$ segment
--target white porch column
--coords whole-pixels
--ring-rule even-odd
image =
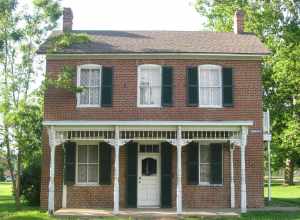
[[[50,172],[48,194],[48,214],[51,214],[51,216],[54,212],[54,199],[55,185],[54,181],[55,173],[55,150],[56,146],[55,135],[55,130],[53,126],[52,125],[49,129],[48,127],[48,135],[50,150]]]
[[[240,150],[241,156],[241,211],[242,213],[246,213],[247,211],[247,200],[246,183],[246,176],[245,169],[246,171],[245,158],[245,151],[247,142],[248,128],[244,126],[242,127],[241,140]]]
[[[115,142],[114,140],[115,156],[114,173],[114,205],[113,212],[114,214],[118,214],[119,212],[119,150],[120,146],[119,135],[119,128],[117,125],[115,128]]]
[[[231,192],[230,190],[231,196],[231,208],[235,208],[235,190],[234,173],[234,165],[233,161],[234,145],[232,144],[230,144],[230,174],[231,182],[230,180]]]
[[[182,212],[182,165],[181,161],[182,143],[181,130],[181,126],[178,126],[177,131],[177,193],[176,200],[177,210],[177,214],[181,214]]]

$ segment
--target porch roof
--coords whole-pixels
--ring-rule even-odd
[[[57,121],[53,120],[47,120],[43,122],[43,125],[48,126],[161,126],[215,126],[251,126],[253,125],[253,121],[249,120],[217,121],[152,121],[148,120],[138,121],[102,121],[74,120],[61,120]]]

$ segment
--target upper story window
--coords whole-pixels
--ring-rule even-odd
[[[198,66],[189,66],[187,69],[187,102],[188,106],[194,106],[211,108],[228,107],[233,107],[234,96],[233,89],[233,68],[229,67],[222,67],[218,65],[200,65]]]
[[[146,64],[144,65],[140,65],[138,68],[138,106],[141,107],[160,107],[161,105],[161,89],[162,78],[161,73],[162,69],[161,66],[152,64]]]
[[[201,65],[198,67],[198,71],[199,77],[198,75],[199,83],[199,107],[221,107],[222,105],[222,70],[220,66],[214,65]]]
[[[77,101],[77,105],[80,107],[87,107],[100,106],[101,100],[101,71],[102,69],[100,65],[88,64],[86,65],[82,65],[78,67],[77,80],[77,86],[80,86],[84,88],[82,92],[78,94]]]

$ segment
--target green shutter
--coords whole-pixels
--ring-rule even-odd
[[[222,72],[223,86],[223,106],[226,107],[232,107],[233,105],[233,69],[231,68],[223,68]]]
[[[69,185],[73,185],[75,182],[75,175],[76,157],[76,143],[68,141],[64,145],[64,184]]]
[[[104,142],[101,142],[99,145],[99,184],[104,185],[110,185],[111,183],[111,173],[112,155],[112,147],[108,144]]]
[[[127,207],[132,208],[136,208],[137,206],[137,154],[138,150],[137,147],[137,143],[131,142],[130,142],[126,144],[127,168],[126,171],[127,182],[126,180],[126,199]]]
[[[161,207],[164,208],[171,208],[172,206],[172,157],[172,145],[164,141],[161,145]]]
[[[197,185],[199,182],[199,150],[198,143],[192,142],[186,146],[187,148],[188,153],[187,164],[188,183],[189,184],[193,185]]]
[[[198,106],[199,100],[199,95],[198,86],[199,88],[198,81],[198,68],[196,67],[188,67],[187,70],[187,105],[190,106]]]
[[[112,105],[113,86],[113,71],[112,67],[103,67],[102,70],[102,76],[101,95],[101,106],[106,107],[111,107]]]
[[[210,151],[211,159],[211,178],[210,183],[213,184],[222,184],[222,175],[223,177],[222,170],[222,153],[223,147],[222,149],[222,144],[211,144],[210,147],[211,153]]]
[[[172,102],[173,100],[172,96],[173,92],[172,90],[173,80],[173,71],[172,67],[167,66],[163,66],[162,69],[162,106],[172,106]]]

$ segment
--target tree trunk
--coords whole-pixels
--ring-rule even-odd
[[[16,202],[17,202],[16,199],[16,182],[14,172],[14,166],[12,160],[13,160],[12,157],[9,138],[9,133],[8,128],[6,124],[4,124],[4,145],[6,146],[7,154],[7,162],[10,173],[12,180],[13,190],[15,201]]]
[[[284,183],[288,185],[294,185],[294,180],[293,182],[294,176],[294,161],[290,159],[286,159],[286,164],[284,174]]]
[[[20,181],[21,171],[21,152],[19,149],[17,157],[17,162],[16,179],[16,192],[15,196],[16,208],[19,210],[21,208],[20,199],[20,189],[21,185]]]

